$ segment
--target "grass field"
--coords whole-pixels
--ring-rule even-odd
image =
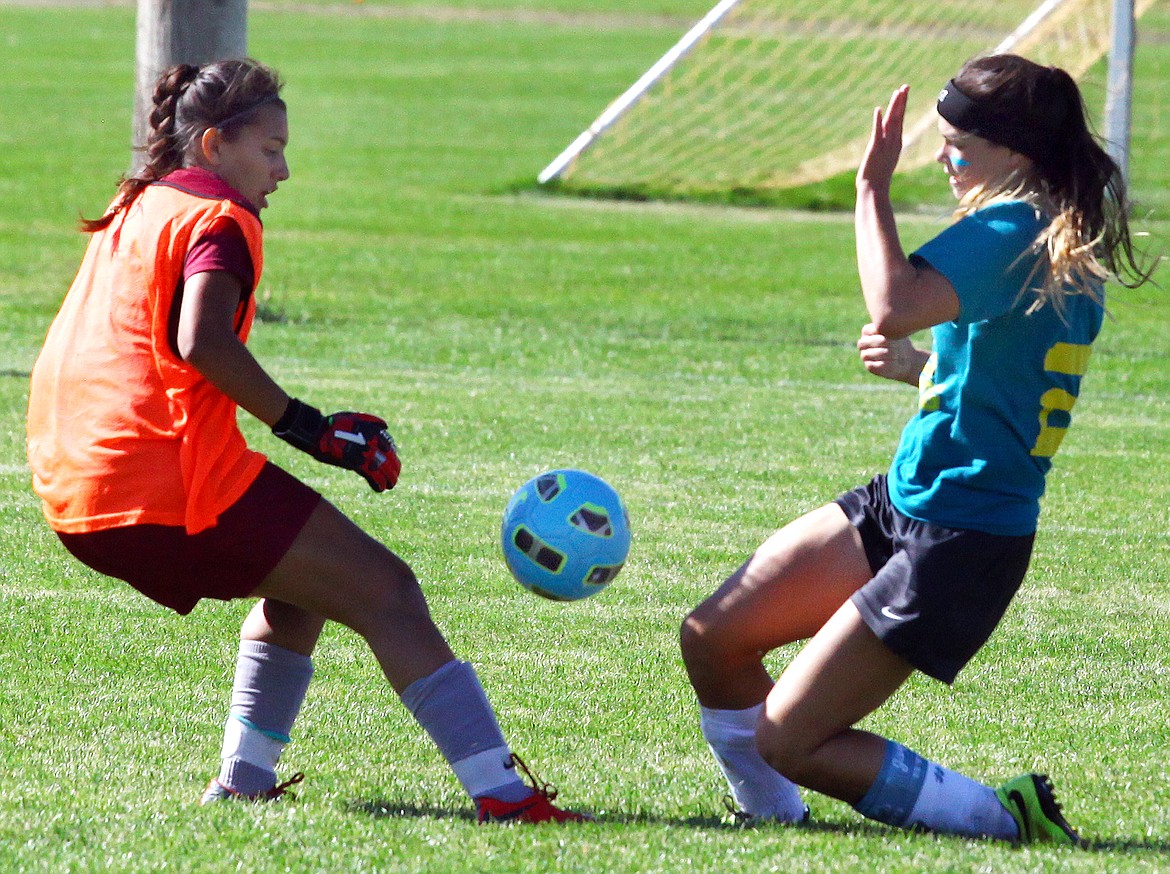
[[[405,473],[397,490],[377,497],[354,475],[314,464],[245,421],[251,441],[316,487],[412,562],[456,651],[476,664],[513,746],[576,807],[598,815],[589,827],[478,828],[453,776],[383,682],[359,639],[342,629],[328,630],[316,654],[317,674],[283,766],[309,774],[293,805],[196,807],[197,794],[215,769],[239,623],[248,605],[207,603],[184,621],[68,559],[43,523],[25,465],[23,418],[29,368],[85,244],[73,222],[102,211],[127,160],[135,17],[130,6],[0,6],[0,528],[0,871],[1036,871],[1154,871],[1170,869],[1170,654],[1170,476],[1170,305],[1162,288],[1116,293],[1071,432],[1052,472],[1032,574],[998,633],[951,689],[917,678],[866,725],[990,783],[1033,769],[1051,771],[1070,818],[1096,845],[1078,853],[900,833],[866,823],[844,804],[812,796],[812,828],[736,827],[721,819],[723,786],[703,743],[675,641],[680,618],[777,525],[885,468],[914,392],[865,375],[852,348],[863,319],[848,215],[542,198],[514,192],[674,40],[707,0],[470,0],[434,7],[260,5],[251,12],[250,50],[287,76],[293,173],[266,213],[265,317],[250,345],[289,390],[323,407],[368,409],[386,416],[401,447]],[[636,536],[629,564],[611,588],[590,602],[559,606],[529,596],[507,577],[494,539],[510,491],[542,468],[585,466],[616,484],[628,503]],[[1135,174],[1149,192],[1170,188],[1162,138],[1135,141]],[[911,247],[939,229],[943,212],[906,216],[902,241]],[[1167,223],[1147,227],[1165,252]],[[1170,46],[1150,47],[1163,69]]]

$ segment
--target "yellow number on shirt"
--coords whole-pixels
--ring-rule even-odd
[[[1061,388],[1052,388],[1043,394],[1040,400],[1041,408],[1039,414],[1040,432],[1031,452],[1032,457],[1052,457],[1060,446],[1068,427],[1068,416],[1076,401],[1076,396]],[[1048,352],[1045,359],[1045,371],[1082,377],[1086,371],[1091,350],[1088,344],[1057,343]],[[1053,417],[1057,413],[1065,414]]]
[[[937,411],[940,407],[939,395],[941,394],[942,388],[936,385],[933,378],[937,367],[937,353],[932,353],[928,359],[919,376],[919,403],[920,409],[926,412]]]

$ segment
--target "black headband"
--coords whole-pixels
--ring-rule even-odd
[[[1056,130],[1026,120],[1010,121],[995,115],[982,105],[961,92],[952,79],[940,92],[937,104],[938,114],[955,127],[1016,151],[1035,160],[1044,158],[1050,151]]]

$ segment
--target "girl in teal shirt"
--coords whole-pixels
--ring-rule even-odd
[[[808,817],[799,786],[845,801],[867,817],[895,826],[1024,842],[1082,843],[1057,806],[1047,776],[1026,773],[995,789],[928,760],[902,745],[853,726],[885,702],[917,669],[949,684],[991,634],[1027,572],[1046,472],[1067,428],[1103,313],[1103,282],[1110,277],[1136,285],[1148,278],[1131,245],[1122,175],[1088,129],[1080,91],[1069,74],[1010,54],[970,60],[939,95],[940,162],[959,204],[954,225],[907,257],[900,243],[888,191],[900,154],[907,87],[895,91],[886,110],[875,109],[870,142],[857,174],[856,241],[862,291],[869,318],[858,342],[862,363],[873,374],[919,386],[919,410],[906,427],[889,472],[792,522],[777,532],[685,619],[680,633],[684,660],[701,708],[701,729],[742,813],[791,823]],[[806,637],[809,641],[776,681],[763,666],[764,653]],[[929,328],[932,351],[918,350],[908,337]]]

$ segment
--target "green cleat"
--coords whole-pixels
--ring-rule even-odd
[[[1014,818],[1019,830],[1018,843],[1050,843],[1081,847],[1086,843],[1066,821],[1055,799],[1051,782],[1046,775],[1025,774],[1011,780],[996,790],[997,797]]]

